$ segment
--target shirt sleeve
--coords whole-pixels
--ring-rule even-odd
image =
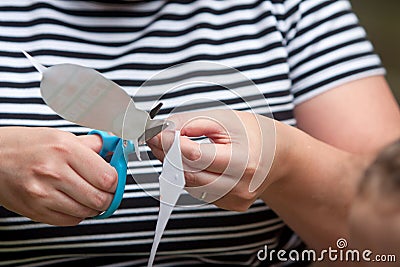
[[[385,71],[381,63],[379,56],[375,53],[371,42],[367,40],[367,35],[365,31],[359,24],[358,18],[352,11],[351,5],[348,0],[306,0],[300,2],[291,11],[291,15],[287,16],[288,30],[286,36],[286,45],[288,52],[288,62],[290,69],[290,78],[292,82],[292,92],[296,105],[337,86],[358,79],[375,75],[384,75]]]

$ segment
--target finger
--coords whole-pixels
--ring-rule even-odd
[[[222,124],[214,117],[209,117],[209,113],[203,112],[188,112],[171,116],[167,119],[173,121],[177,129],[181,130],[181,135],[185,136],[194,137],[207,136],[215,143],[226,143],[230,142],[230,138]],[[162,160],[172,143],[174,139],[174,135],[169,131],[163,131],[159,134],[146,142],[155,153],[156,157]],[[218,111],[212,113],[218,115]],[[181,139],[182,143],[185,140]],[[196,150],[191,152],[196,153]]]
[[[68,158],[68,164],[77,174],[99,190],[112,193],[115,192],[118,180],[118,176],[116,170],[101,157],[91,149],[78,143],[72,148],[73,156]]]
[[[93,150],[94,152],[99,153],[102,147],[102,139],[99,135],[95,134],[93,135],[86,135],[78,136],[78,138],[82,143],[83,144]]]
[[[230,144],[225,145],[217,144],[201,144],[183,137],[181,141],[181,145],[182,159],[184,164],[188,166],[190,171],[200,171],[204,170],[209,172],[218,173],[223,173],[228,170],[228,167],[232,159],[231,154],[232,149]]]
[[[183,162],[186,166],[185,170],[189,171],[193,171],[206,170],[211,172],[222,173],[224,172],[229,163],[230,155],[229,145],[226,147],[222,145],[212,144],[200,144],[185,137],[180,138],[182,158]],[[168,138],[164,138],[162,142],[157,140],[152,142],[148,144],[151,149],[153,154],[161,161],[163,161],[169,147],[171,146],[172,139]],[[159,143],[164,143],[161,145],[157,144]]]
[[[147,145],[151,148],[154,155],[161,161],[163,161],[166,154],[173,142],[175,137],[175,131],[168,130],[164,130],[159,134],[147,141]]]
[[[228,194],[235,186],[241,179],[233,179],[232,177],[204,171],[200,172],[194,173],[189,173],[185,172],[185,177],[186,185],[185,189],[193,196],[197,198],[201,199],[205,191],[207,194],[207,198],[203,199],[208,202],[214,202],[222,198]]]
[[[79,204],[97,212],[106,210],[111,203],[113,198],[113,194],[108,192],[103,191],[94,186],[80,176],[72,169],[66,166],[63,172],[65,175],[65,180],[61,181],[56,185],[58,189],[66,195],[70,197]]]
[[[232,144],[220,145],[222,144],[208,143],[204,144],[193,141],[185,137],[180,137],[182,160],[185,165],[185,170],[190,172],[205,170],[210,172],[219,173],[229,172],[227,173],[231,174],[234,172],[234,168],[228,168],[228,166],[233,165],[232,148]],[[153,153],[159,160],[163,161],[168,149],[173,141],[169,136],[161,141],[157,138],[158,140],[153,140],[149,145]]]
[[[205,202],[212,203],[221,208],[229,210],[244,211],[255,201],[255,196],[246,191],[248,187],[247,185],[243,186],[239,177],[233,177],[225,175],[220,175],[208,172],[200,172],[195,174],[185,175],[187,185],[185,188],[191,195]]]
[[[216,143],[225,143],[230,141],[229,132],[226,126],[229,125],[237,120],[237,117],[234,112],[226,112],[222,114],[221,111],[213,111],[213,113],[205,112],[191,112],[183,113],[172,116],[168,119],[173,121],[176,125],[177,129],[180,129],[182,135],[191,137],[195,137],[206,136],[211,139]],[[230,121],[226,119],[233,117]]]
[[[153,154],[156,158],[162,162],[164,161],[165,155],[166,152],[160,147],[157,146],[151,143],[148,143],[148,145],[150,148]]]
[[[100,213],[98,210],[92,209],[79,203],[75,200],[64,193],[60,191],[55,191],[53,197],[51,197],[51,202],[47,203],[48,208],[54,211],[77,218],[83,219],[86,218],[95,216]]]
[[[46,209],[43,216],[34,216],[30,217],[32,220],[56,226],[74,226],[78,224],[86,218],[80,218],[65,214],[54,210],[48,209]]]
[[[249,159],[248,138],[243,122],[238,117],[236,112],[227,110],[217,110],[207,117],[204,112],[189,114],[190,113],[176,115],[177,124],[182,127],[181,134],[191,137],[206,136],[211,139],[214,143],[200,143],[192,141],[188,139],[181,139],[181,149],[184,162],[189,166],[199,170],[205,170],[216,173],[226,173],[232,175],[237,172],[239,176],[246,168],[246,165]],[[233,136],[242,136],[241,140],[235,142]],[[161,140],[164,141],[164,139],[161,135]],[[165,142],[168,143],[169,139]],[[229,128],[224,126],[230,126]]]

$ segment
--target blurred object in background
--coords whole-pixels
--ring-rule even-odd
[[[366,30],[369,38],[374,45],[377,52],[380,56],[387,71],[387,79],[399,103],[400,103],[400,22],[400,18],[399,14],[400,10],[400,0],[351,0],[352,5],[355,12],[358,16],[361,24]]]

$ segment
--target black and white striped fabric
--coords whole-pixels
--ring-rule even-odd
[[[239,70],[257,85],[263,96],[267,98],[274,118],[291,125],[297,124],[292,112],[295,106],[340,84],[367,76],[385,74],[381,64],[351,8],[348,1],[308,0],[181,0],[125,1],[17,0],[0,0],[0,126],[45,126],[84,135],[89,130],[62,119],[43,103],[39,89],[40,76],[21,53],[21,49],[28,51],[46,66],[69,62],[94,68],[120,85],[132,96],[145,81],[162,70],[177,64],[199,60],[219,63]],[[115,215],[105,220],[86,220],[75,227],[55,227],[31,221],[0,207],[0,266],[24,265],[29,266],[70,266],[75,263],[84,266],[145,266],[148,258],[158,213],[158,173],[162,164],[152,156],[148,148],[143,147],[141,153],[149,155],[149,160],[129,162],[130,171],[136,179],[129,178],[122,205]],[[210,204],[194,208],[180,207],[175,209],[159,247],[155,264],[161,266],[222,265],[269,266],[271,262],[257,260],[257,251],[267,245],[271,249],[300,249],[303,245],[278,216],[261,201],[257,201],[248,211],[242,213],[222,210]],[[166,103],[160,117],[164,116],[176,105],[201,98],[207,98],[222,102],[236,109],[253,111],[267,115],[266,109],[257,105],[257,101],[241,105],[236,98],[226,99],[220,88],[210,87],[178,92]],[[276,262],[277,266],[289,264]],[[200,104],[189,109],[201,108]]]

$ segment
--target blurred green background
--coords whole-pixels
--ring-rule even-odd
[[[352,5],[355,12],[358,16],[361,24],[366,30],[369,38],[373,44],[377,52],[380,56],[387,71],[387,79],[399,103],[400,103],[400,22],[400,0],[351,0]]]

